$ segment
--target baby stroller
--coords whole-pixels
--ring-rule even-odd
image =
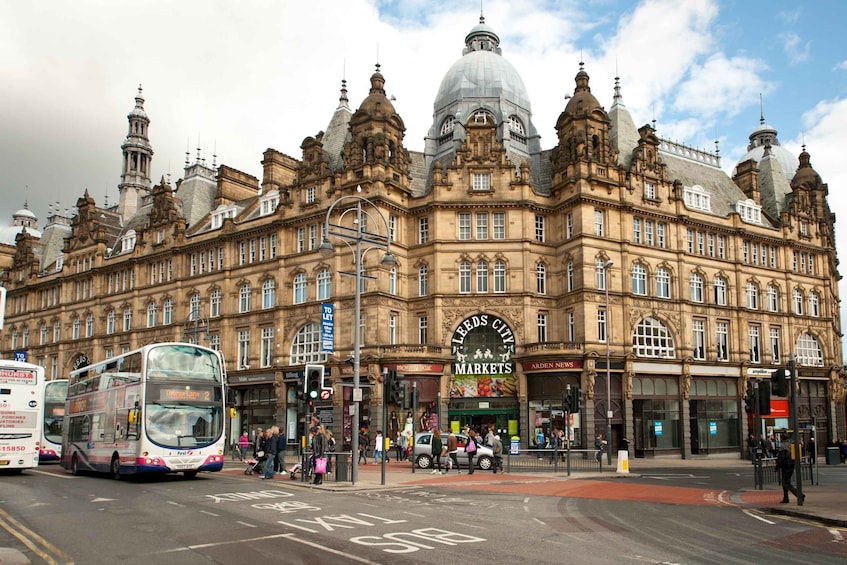
[[[264,452],[259,452],[257,458],[251,458],[246,460],[246,464],[247,466],[243,473],[246,475],[259,474],[263,474],[263,470],[265,459]]]
[[[298,461],[290,468],[288,473],[291,480],[297,480],[297,474],[303,472],[303,466],[302,461]],[[306,474],[306,480],[309,481],[311,480],[313,469],[313,463],[310,455],[307,465]]]

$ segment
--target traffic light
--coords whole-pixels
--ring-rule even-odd
[[[403,393],[398,375],[396,369],[392,368],[388,371],[386,383],[386,394],[387,402],[392,403],[400,403],[403,399]]]
[[[758,382],[758,411],[759,415],[770,415],[771,413],[770,399],[771,395],[771,387],[770,383],[764,381]]]
[[[307,364],[305,370],[305,388],[306,400],[310,401],[314,401],[319,399],[321,391],[323,387],[324,375],[324,365],[311,365]]]
[[[755,398],[753,381],[748,380],[747,385],[747,393],[744,401],[745,403],[745,412],[749,414],[755,413]]]
[[[788,380],[789,372],[787,369],[781,368],[772,372],[771,377],[772,384],[771,391],[774,396],[786,397],[789,393],[789,389]]]
[[[237,415],[236,409],[234,408],[229,408],[229,411],[230,419],[235,419]]]
[[[402,410],[408,410],[411,408],[410,395],[410,390],[409,383],[404,380],[400,381],[401,392],[401,396],[400,405]]]
[[[580,389],[577,387],[569,387],[566,391],[563,397],[563,407],[564,411],[572,414],[579,412],[580,406]]]

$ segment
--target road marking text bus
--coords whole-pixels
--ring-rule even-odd
[[[106,472],[117,479],[124,474],[181,472],[191,478],[201,471],[219,471],[223,468],[225,440],[224,435],[225,368],[220,352],[189,343],[160,343],[147,346],[74,371],[70,373],[64,425],[61,465],[75,474],[84,471]]]
[[[61,459],[62,432],[68,384],[66,379],[47,381],[45,385],[44,406],[44,418],[42,438],[40,448],[39,463],[57,462]]]
[[[11,469],[19,472],[23,469],[38,467],[39,449],[42,432],[44,405],[45,372],[43,367],[27,363],[8,360],[0,360],[0,470]]]

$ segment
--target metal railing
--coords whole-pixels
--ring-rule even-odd
[[[513,450],[504,452],[504,470],[509,473],[514,472],[604,472],[603,457],[597,457],[598,449],[577,449],[565,450],[543,449],[519,449],[516,455]],[[616,468],[605,465],[606,470]]]

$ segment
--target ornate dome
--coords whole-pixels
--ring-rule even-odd
[[[443,78],[434,105],[436,113],[463,98],[501,98],[529,112],[531,108],[529,96],[523,81],[514,66],[501,56],[499,45],[499,38],[490,27],[484,23],[484,18],[480,18],[480,23],[469,32],[465,39],[466,46],[462,57],[452,65]]]
[[[760,125],[750,134],[749,138],[750,142],[747,148],[747,153],[737,161],[736,166],[745,161],[752,159],[758,164],[760,163],[764,153],[766,144],[770,146],[770,155],[777,160],[783,172],[790,181],[792,179],[799,165],[799,159],[788,150],[780,146],[777,136],[777,130],[771,126],[765,123],[763,115],[760,119]],[[732,174],[735,175],[735,169]]]

